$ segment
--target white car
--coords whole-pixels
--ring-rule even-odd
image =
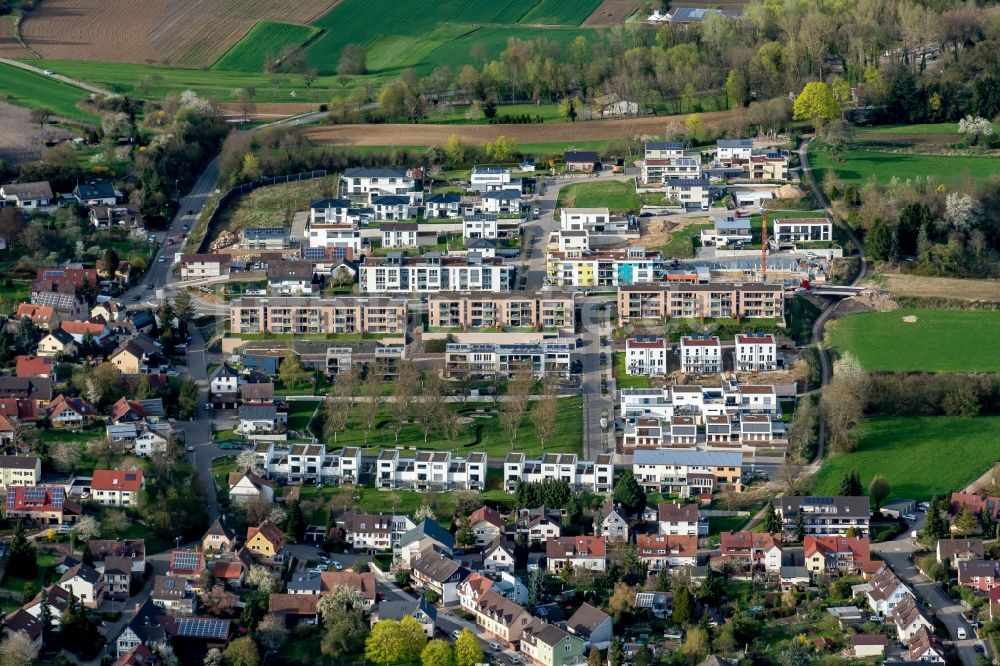
[[[967,633],[965,629],[966,628],[960,627],[957,630],[957,637],[959,640],[963,640],[967,638]]]
[[[340,562],[336,561],[332,561],[330,564],[338,571],[342,571],[344,568],[342,564]]]
[[[450,631],[450,636],[451,634],[452,638],[456,639],[460,636],[461,632],[461,631],[457,629]]]
[[[309,573],[320,574],[328,571],[328,565],[324,564],[319,564],[309,570]]]
[[[158,260],[158,263],[164,263],[165,261],[165,256],[160,256]]]
[[[51,76],[55,75],[53,71],[49,69],[46,69],[42,72],[46,75]]]

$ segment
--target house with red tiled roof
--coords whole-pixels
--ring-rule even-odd
[[[39,418],[37,406],[34,400],[25,400],[14,398],[0,398],[0,416],[7,418],[10,422],[27,423],[34,424]]]
[[[978,559],[958,562],[957,567],[958,584],[982,592],[988,592],[1000,586],[1000,561]]]
[[[18,355],[16,358],[16,365],[15,376],[20,377],[47,377],[57,382],[55,358],[48,356]]]
[[[70,335],[78,344],[83,342],[84,338],[89,334],[93,338],[95,342],[100,343],[110,335],[110,330],[105,324],[85,321],[63,321],[60,326],[62,330]]]
[[[170,555],[170,559],[168,569],[168,574],[178,576],[190,578],[198,578],[205,569],[205,559],[203,553],[191,550],[173,550]]]
[[[482,596],[493,587],[493,581],[485,576],[474,572],[458,585],[458,595],[460,606],[470,612],[474,612]]]
[[[4,514],[10,519],[23,518],[42,525],[55,525],[75,523],[82,514],[82,507],[77,503],[67,499],[65,489],[61,486],[30,485],[32,486],[15,486],[7,488],[7,495]]]
[[[588,536],[577,536],[575,537],[560,537],[546,542],[546,553],[547,567],[550,572],[556,573],[569,566],[603,572],[606,568],[606,541],[604,537]]]
[[[376,579],[374,574],[370,572],[361,572],[347,571],[338,571],[324,572],[320,574],[321,583],[319,592],[320,596],[331,594],[335,588],[344,587],[359,593],[362,598],[362,605],[365,610],[371,610],[377,598]]]
[[[313,625],[318,623],[318,616],[317,605],[320,597],[316,595],[309,595],[278,593],[272,593],[268,600],[268,612],[277,615],[283,619],[286,626],[291,627],[301,624]]]
[[[38,328],[48,331],[59,327],[59,317],[52,306],[27,303],[21,303],[18,306],[14,316],[14,323],[19,322],[25,317],[29,318]]]
[[[468,519],[470,528],[475,536],[475,545],[480,546],[484,546],[489,544],[505,529],[505,522],[498,512],[494,509],[485,506],[478,509],[471,514]]]
[[[138,645],[132,648],[113,663],[112,666],[161,666],[162,662],[160,658],[145,645]]]
[[[46,409],[46,416],[54,428],[74,428],[82,426],[87,420],[97,415],[97,409],[82,397],[68,397],[60,394],[49,403]]]
[[[805,566],[811,574],[842,575],[863,573],[874,574],[882,565],[871,560],[869,537],[848,537],[832,535],[826,536],[806,535],[803,544]]]
[[[762,568],[766,571],[776,572],[780,571],[782,560],[781,534],[776,533],[772,534],[743,531],[737,532],[722,532],[720,536],[720,555],[712,560],[713,564],[733,565],[741,571],[758,570]]]
[[[0,414],[0,445],[6,446],[12,444],[14,441],[16,431],[15,427],[7,417]]]
[[[907,645],[907,653],[908,661],[913,662],[922,662],[945,663],[945,654],[944,649],[939,640],[924,627],[921,627],[909,641]]]
[[[956,516],[962,507],[967,507],[972,514],[979,518],[985,510],[991,521],[995,522],[1000,516],[1000,498],[996,497],[991,497],[984,494],[964,493],[955,492],[951,494],[950,503],[950,512],[952,516]]]
[[[638,558],[649,566],[652,571],[670,567],[693,566],[697,564],[697,536],[676,535],[649,534],[636,536],[636,549]]]
[[[100,504],[111,506],[134,506],[137,493],[145,488],[144,475],[141,470],[95,470],[91,484],[91,497]]]
[[[274,558],[284,547],[284,538],[280,529],[269,520],[266,520],[257,527],[248,527],[245,547],[253,554],[268,558]]]

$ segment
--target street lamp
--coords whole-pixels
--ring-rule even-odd
[[[180,536],[176,536],[175,539],[175,549],[179,549],[179,542],[181,537]]]

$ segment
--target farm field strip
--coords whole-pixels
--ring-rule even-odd
[[[996,343],[996,331],[1000,329],[1000,312],[920,309],[901,310],[855,314],[834,320],[827,324],[826,343],[828,347],[834,347],[841,353],[850,352],[857,358],[865,369],[873,371],[986,372],[1000,372],[1000,347]]]
[[[58,116],[73,120],[91,123],[96,121],[97,117],[76,107],[77,103],[86,99],[89,93],[75,86],[23,69],[5,64],[0,64],[0,89],[11,96],[9,102],[18,106],[35,107],[47,107]]]
[[[835,173],[843,182],[861,184],[874,177],[883,185],[894,177],[902,180],[933,176],[943,183],[959,183],[969,180],[976,180],[1000,173],[1000,161],[996,157],[971,155],[955,156],[927,155],[858,149],[846,151],[841,161],[831,160],[828,152],[810,145],[809,156],[812,168],[821,182],[829,172]]]
[[[278,56],[287,45],[300,45],[319,33],[319,29],[311,26],[267,21],[260,21],[249,32],[213,65],[213,69],[254,73],[263,72],[267,55]]]
[[[552,25],[566,25],[579,26],[590,16],[601,3],[601,0],[541,0],[538,4],[520,19],[520,23],[525,24]]]

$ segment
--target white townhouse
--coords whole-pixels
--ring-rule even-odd
[[[318,222],[310,225],[307,232],[309,249],[324,248],[334,248],[351,251],[351,257],[356,257],[361,254],[362,242],[362,236],[360,228],[352,222]],[[307,258],[314,258],[307,254]]]
[[[486,485],[487,455],[481,452],[473,452],[464,457],[453,457],[450,452],[430,451],[402,452],[394,449],[388,450],[383,449],[376,460],[375,477],[376,488],[384,490],[403,488],[419,491],[472,490],[484,490]]]
[[[478,214],[467,215],[463,217],[463,238],[467,240],[482,239],[497,239],[499,234],[497,214],[487,213],[476,213]]]
[[[413,248],[418,246],[418,224],[414,222],[410,223],[399,222],[397,223],[387,223],[380,226],[382,248]]]
[[[716,386],[690,385],[673,385],[661,388],[622,389],[620,393],[620,408],[623,418],[630,421],[639,418],[652,418],[668,420],[678,411],[695,416],[698,424],[704,424],[710,416],[730,416],[741,413],[767,413],[780,419],[780,406],[774,386],[749,384],[743,385],[731,380],[727,380]]]
[[[324,446],[312,444],[296,444],[289,447],[278,447],[272,442],[261,442],[254,448],[254,452],[261,461],[267,478],[276,478],[290,483],[315,482],[338,484],[356,482],[361,471],[361,449],[356,447],[347,447],[327,450]]]
[[[564,232],[569,231],[592,231],[602,229],[610,223],[611,216],[608,208],[562,208],[560,212],[560,230]]]
[[[683,498],[695,495],[710,494],[718,489],[730,488],[741,489],[743,454],[739,452],[718,452],[660,449],[636,449],[633,454],[633,472],[638,483],[650,491],[676,494]]]
[[[481,198],[483,212],[494,214],[516,214],[521,212],[521,191],[517,189],[506,189],[502,190],[489,191],[482,193]]]
[[[371,203],[374,213],[374,219],[380,221],[403,220],[411,217],[410,204],[409,197],[402,195],[381,195],[372,197]]]
[[[593,461],[580,460],[576,454],[546,454],[536,459],[529,459],[522,453],[507,453],[504,463],[504,489],[508,492],[514,492],[519,481],[527,483],[545,483],[553,481],[565,481],[575,491],[585,491],[597,493],[607,493],[613,491],[614,477],[614,466],[611,455],[599,453]]]
[[[832,241],[832,221],[827,218],[783,218],[773,220],[774,227],[773,232],[774,238],[780,243],[790,243],[828,241]]]
[[[471,173],[470,180],[470,190],[477,192],[487,192],[508,189],[516,181],[512,181],[510,168],[503,166],[486,166],[474,166]]]
[[[628,338],[626,342],[626,372],[631,375],[664,376],[668,374],[669,360],[669,346],[666,338],[658,337],[638,336],[632,338]]]
[[[374,198],[384,195],[396,195],[409,197],[410,193],[414,191],[415,185],[414,179],[410,177],[404,169],[358,167],[345,170],[340,179],[341,193],[353,198],[363,198],[370,203]]]
[[[445,219],[459,217],[461,213],[461,195],[457,193],[435,193],[426,196],[424,200],[425,212],[424,219]]]
[[[715,159],[721,162],[731,162],[735,160],[749,160],[753,154],[753,139],[719,139],[717,143]]]
[[[738,334],[735,338],[735,346],[734,365],[737,372],[758,372],[773,371],[777,369],[777,347],[775,337],[770,334]]]
[[[687,374],[707,374],[722,373],[723,365],[721,341],[717,336],[703,337],[683,336],[680,343],[681,371]]]

